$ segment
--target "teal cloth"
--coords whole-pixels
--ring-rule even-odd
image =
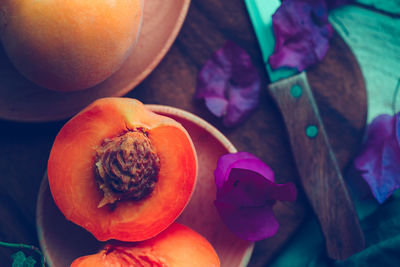
[[[367,200],[357,200],[355,204],[362,228],[364,232],[366,241],[366,248],[362,251],[354,255],[343,261],[335,261],[328,259],[325,251],[325,247],[321,231],[315,218],[310,218],[301,228],[281,254],[274,260],[270,266],[275,267],[324,267],[333,266],[344,267],[350,266],[354,267],[375,266],[383,267],[392,266],[400,266],[400,192],[399,190],[385,202],[380,205],[373,199]]]

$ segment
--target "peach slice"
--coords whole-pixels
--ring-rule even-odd
[[[177,122],[170,118],[153,113],[137,100],[126,98],[104,98],[94,102],[67,122],[57,135],[51,151],[48,163],[48,176],[51,192],[57,206],[67,219],[81,226],[90,232],[100,241],[115,239],[123,241],[140,241],[153,237],[171,225],[184,209],[193,193],[197,175],[197,158],[194,146],[186,130]]]
[[[219,259],[215,251],[209,242],[201,235],[187,227],[176,223],[174,223],[165,231],[153,238],[139,243],[113,244],[108,244],[101,251],[96,254],[81,257],[75,260],[70,267],[90,267],[123,266],[155,266],[162,267],[166,266],[171,267],[219,267],[220,263]]]

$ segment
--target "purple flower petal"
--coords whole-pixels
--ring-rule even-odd
[[[246,51],[231,41],[227,41],[224,46],[215,53],[205,64],[199,73],[197,79],[196,98],[204,99],[207,107],[216,117],[223,117],[223,122],[225,126],[230,127],[234,126],[242,121],[255,109],[259,102],[260,80],[257,70],[253,65],[249,56]]]
[[[212,113],[218,117],[220,117],[227,113],[226,112],[228,107],[228,102],[225,98],[219,97],[211,97],[213,96],[205,98],[205,103],[208,108]]]
[[[281,184],[277,184],[273,182],[256,172],[246,169],[231,168],[228,179],[222,188],[217,191],[217,199],[221,202],[228,202],[237,206],[244,207],[257,206],[261,206],[266,204],[270,205],[274,204],[276,200],[287,201],[295,201],[297,194],[296,188],[293,183]]]
[[[215,205],[222,219],[229,229],[243,239],[253,241],[260,240],[271,236],[275,234],[279,226],[272,212],[272,206],[278,201],[295,201],[297,194],[296,186],[293,183],[281,184],[274,183],[274,174],[270,167],[255,156],[246,152],[238,152],[222,156],[218,161],[217,167],[214,173],[217,187],[217,196]]]
[[[368,184],[374,197],[376,198],[379,203],[383,203],[387,198],[391,196],[396,189],[400,187],[400,150],[398,133],[400,126],[399,119],[400,115],[399,112],[396,116],[385,115],[381,115],[375,118],[369,127],[367,133],[367,139],[359,156],[355,159],[354,163],[355,169],[361,172],[362,177]]]
[[[220,157],[217,163],[217,167],[214,172],[215,180],[218,189],[223,187],[224,183],[228,180],[229,174],[232,168],[239,168],[248,169],[257,172],[271,181],[274,181],[274,174],[271,168],[262,161],[257,157],[250,153],[246,152],[235,152],[237,153],[232,153],[224,155]]]
[[[328,20],[328,9],[324,0],[284,0],[273,16],[273,28],[276,40],[275,45],[274,52],[269,58],[269,63],[273,69],[281,67],[289,67],[296,68],[301,71],[323,59],[329,48],[329,40],[333,34],[333,29]]]
[[[216,201],[214,203],[221,217],[228,228],[240,238],[249,241],[258,241],[275,235],[279,228],[279,224],[274,215],[272,210],[272,206],[269,205],[241,208],[229,203]]]

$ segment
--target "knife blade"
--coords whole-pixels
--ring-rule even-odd
[[[305,72],[298,73],[296,69],[290,68],[281,68],[273,70],[268,63],[269,56],[273,53],[275,42],[272,25],[272,16],[281,4],[279,0],[245,0],[246,7],[253,25],[271,83],[268,87],[269,91],[281,112],[289,135],[292,151],[303,189],[317,217],[325,239],[328,256],[333,259],[343,260],[364,248],[365,241],[353,203],[347,189],[324,127]]]

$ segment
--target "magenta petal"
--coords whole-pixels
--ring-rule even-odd
[[[247,169],[255,172],[259,174],[265,178],[273,182],[275,181],[274,174],[271,168],[258,158],[245,158],[238,160],[231,165],[229,169],[236,168]]]
[[[216,200],[214,203],[223,221],[230,230],[236,235],[244,240],[253,241],[258,241],[275,235],[278,230],[279,226],[278,222],[275,218],[271,206],[267,205],[258,207],[245,207],[247,208],[238,207],[232,204]]]
[[[260,83],[261,84],[257,69],[253,65],[249,56],[246,51],[231,41],[227,41],[224,46],[215,53],[205,64],[198,74],[196,92],[195,96],[200,99],[204,99],[207,107],[213,114],[219,117],[223,117],[224,126],[231,127],[241,123],[257,106],[259,101]]]
[[[278,201],[294,201],[297,196],[297,191],[294,183],[280,184],[274,183],[274,175],[271,168],[254,155],[246,152],[238,152],[224,155],[218,160],[217,167],[214,173],[217,190],[215,205],[219,213],[221,218],[231,231],[241,238],[246,240],[255,241],[269,237],[275,234],[279,227],[278,223],[274,217],[272,210],[272,206]]]
[[[248,169],[257,172],[268,179],[274,182],[274,174],[271,168],[253,154],[246,152],[238,152],[234,153],[231,153],[221,156],[217,162],[217,166],[214,172],[215,182],[218,188],[222,188],[224,183],[228,180],[230,170],[233,168],[239,168]]]
[[[292,202],[296,200],[297,198],[297,189],[294,183],[288,182],[290,183],[280,184],[275,184],[274,182],[273,190],[268,191],[267,194],[270,199],[273,199],[281,201],[287,201]]]
[[[376,117],[369,126],[367,132],[367,139],[366,141],[368,146],[375,145],[381,145],[384,141],[385,140],[391,136],[394,129],[394,117],[390,115],[386,114],[384,114]]]
[[[281,67],[288,67],[297,68],[300,72],[323,59],[329,48],[329,40],[333,33],[333,29],[328,20],[328,9],[324,0],[287,0],[282,2],[281,6],[277,10],[273,16],[273,28],[276,42],[273,54],[269,58],[269,63],[273,69]]]
[[[229,174],[229,177],[227,181],[224,185],[222,189],[217,191],[217,200],[221,202],[228,202],[237,206],[243,207],[260,206],[265,205],[267,201],[271,200],[268,195],[268,191],[274,191],[269,189],[269,187],[274,187],[274,183],[269,181],[259,174],[253,171],[248,170],[244,169],[240,169],[232,168]]]
[[[368,184],[372,193],[379,203],[383,203],[396,189],[400,187],[400,150],[397,132],[399,125],[397,121],[399,114],[395,116],[383,115],[376,117],[368,128],[367,135],[367,139],[363,146],[363,149],[354,162],[355,169],[359,170],[363,178]]]
[[[229,177],[222,189],[217,191],[217,200],[220,202],[228,202],[237,206],[246,207],[268,205],[273,205],[276,200],[293,201],[297,198],[297,190],[293,183],[281,184],[275,184],[258,173],[247,169],[242,169],[232,168],[229,174]]]

